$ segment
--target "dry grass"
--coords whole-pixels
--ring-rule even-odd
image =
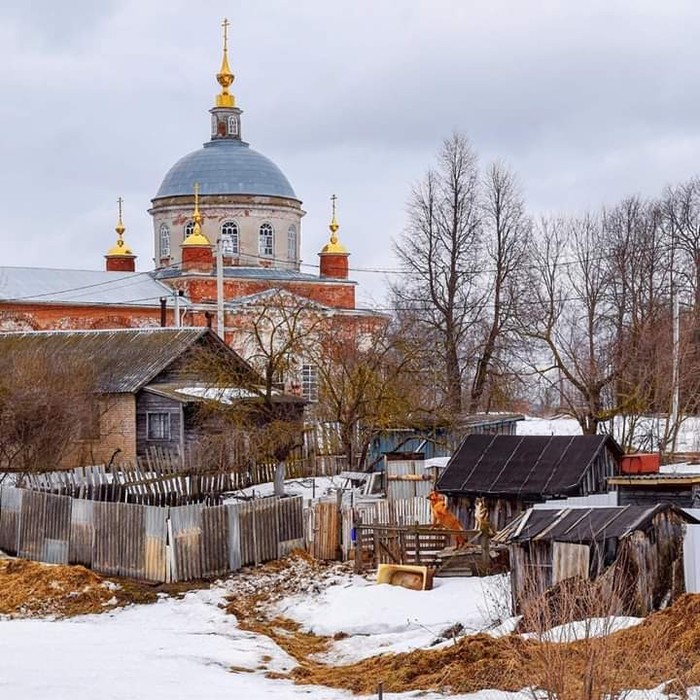
[[[516,634],[496,639],[482,634],[463,638],[457,645],[438,650],[417,650],[409,653],[375,657],[347,666],[329,666],[297,658],[301,665],[290,673],[295,682],[342,688],[358,694],[373,693],[381,680],[387,692],[403,692],[413,690],[431,690],[456,693],[466,693],[488,688],[515,691],[527,687],[548,688],[551,671],[548,665],[554,655],[564,663],[559,666],[566,675],[561,681],[560,700],[589,697],[585,683],[592,657],[598,661],[601,687],[608,693],[619,693],[629,688],[649,689],[671,680],[683,688],[700,684],[700,595],[684,595],[669,609],[652,615],[639,625],[601,638],[593,638],[565,644],[555,644],[526,640]]]
[[[107,581],[97,574],[81,566],[49,565],[21,559],[0,559],[0,614],[18,617],[69,617],[78,615],[100,613],[132,603],[150,603],[156,600],[159,589],[127,580],[116,579],[115,582]]]

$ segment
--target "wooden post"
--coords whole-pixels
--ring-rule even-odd
[[[363,547],[362,528],[358,527],[358,523],[356,521],[355,528],[355,565],[354,569],[356,574],[362,574],[364,569],[363,564]]]
[[[336,512],[336,528],[337,532],[336,541],[336,560],[343,561],[343,534],[342,501],[343,493],[341,489],[337,491]]]
[[[383,682],[380,682],[377,687],[377,694],[378,700],[383,700]]]
[[[482,551],[481,561],[483,569],[482,575],[488,574],[491,562],[490,557],[490,538],[489,534],[484,532],[480,535],[480,540]]]
[[[414,532],[415,542],[415,548],[416,564],[421,565],[420,544],[420,537],[418,529],[419,525],[418,521],[415,521],[415,528]]]

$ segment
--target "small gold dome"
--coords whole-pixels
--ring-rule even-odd
[[[106,255],[109,257],[124,256],[132,256],[134,255],[132,251],[125,243],[120,237],[116,243],[113,247],[109,249]]]
[[[108,257],[129,256],[136,257],[132,251],[124,242],[123,237],[126,229],[122,220],[122,208],[123,200],[120,196],[117,201],[118,203],[118,221],[115,227],[115,231],[118,235],[118,239],[113,247],[109,249],[106,255]]]
[[[193,216],[194,226],[191,234],[189,234],[182,244],[183,247],[188,246],[211,246],[210,242],[202,232],[201,227],[203,220],[203,218],[199,210],[199,183],[194,183],[194,207]]]
[[[336,215],[336,203],[337,197],[334,193],[331,198],[332,204],[332,219],[328,229],[331,231],[330,241],[321,249],[320,254],[348,254],[347,249],[340,242],[337,233],[340,227]]]

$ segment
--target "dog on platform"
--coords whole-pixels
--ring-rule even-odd
[[[431,507],[431,525],[434,527],[440,527],[444,529],[455,530],[461,531],[463,528],[458,519],[448,510],[445,497],[434,490],[428,497]],[[461,535],[455,535],[456,548],[462,548],[466,543],[465,538]]]

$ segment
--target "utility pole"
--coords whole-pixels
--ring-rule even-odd
[[[218,238],[216,246],[216,281],[217,303],[217,333],[222,340],[225,340],[224,305],[223,265],[223,243],[221,238]]]
[[[676,440],[678,429],[680,394],[680,309],[678,292],[674,281],[672,288],[673,299],[672,324],[672,342],[673,346],[672,383],[671,430],[672,439],[671,446],[671,453],[675,452],[676,446]]]

